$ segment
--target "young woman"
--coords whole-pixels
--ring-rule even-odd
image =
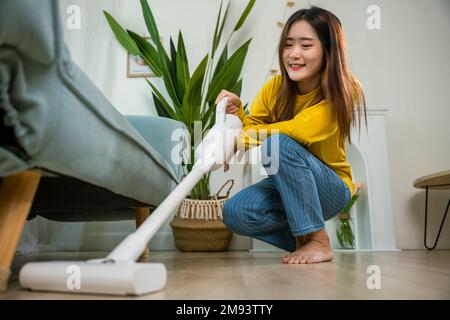
[[[297,10],[288,20],[283,30],[279,44],[279,63],[282,75],[273,77],[266,83],[253,102],[249,114],[245,116],[240,97],[223,89],[217,98],[219,102],[224,96],[229,98],[227,113],[237,114],[242,120],[244,128],[240,144],[248,148],[254,143],[262,145],[262,162],[268,174],[267,178],[242,190],[227,201],[224,208],[224,223],[236,233],[256,238],[292,253],[283,258],[283,263],[317,263],[333,260],[333,253],[324,222],[339,213],[347,204],[355,192],[350,166],[346,159],[345,140],[351,143],[350,130],[359,114],[363,113],[367,124],[365,97],[360,84],[348,68],[344,35],[341,23],[335,15],[321,7]],[[250,134],[268,130],[268,138],[263,141],[258,135]],[[275,157],[270,151],[279,149]]]

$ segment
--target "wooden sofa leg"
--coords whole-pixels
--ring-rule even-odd
[[[150,213],[150,209],[145,207],[135,208],[136,220],[136,227],[138,227],[149,217]],[[138,261],[142,262],[150,260],[149,259],[150,254],[149,251],[149,247],[147,246],[139,258]]]
[[[5,292],[7,289],[7,284],[10,274],[10,267],[15,254],[17,245],[19,241],[40,180],[41,174],[39,171],[26,171],[3,178],[0,189],[0,281],[0,292]]]

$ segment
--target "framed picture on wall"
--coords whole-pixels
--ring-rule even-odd
[[[151,77],[155,76],[148,65],[145,62],[143,58],[139,55],[133,55],[129,53],[127,55],[127,77],[129,78],[144,77]],[[143,37],[148,41],[150,41],[150,37]]]

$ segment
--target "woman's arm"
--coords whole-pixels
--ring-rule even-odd
[[[313,143],[325,140],[335,133],[338,129],[338,125],[335,112],[334,113],[327,101],[323,101],[298,113],[293,119],[269,124],[261,124],[251,125],[245,128],[241,137],[241,143],[245,143],[246,148],[251,146],[260,144],[262,140],[275,133],[285,134],[291,137],[300,143],[308,146]]]
[[[244,127],[261,124],[266,124],[271,122],[271,118],[270,111],[274,104],[273,93],[277,86],[279,86],[279,80],[274,77],[267,81],[253,101],[250,107],[249,113],[247,116],[245,113],[242,102],[239,96],[225,90],[221,91],[216,100],[216,104],[225,97],[229,97],[229,102],[227,108],[227,113],[232,113],[238,115],[242,122]]]

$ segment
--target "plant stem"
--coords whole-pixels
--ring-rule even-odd
[[[355,248],[355,238],[350,221],[351,220],[345,219],[341,219],[338,223],[338,227],[336,231],[337,238],[339,243],[342,248]]]

